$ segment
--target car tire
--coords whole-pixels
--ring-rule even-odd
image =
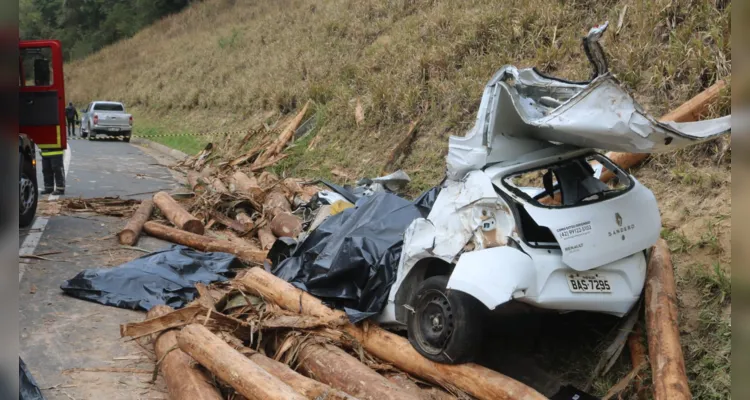
[[[409,303],[413,309],[407,317],[408,338],[413,347],[421,354],[432,361],[445,364],[458,364],[473,361],[481,347],[483,334],[483,323],[486,316],[486,307],[473,297],[463,292],[447,290],[448,276],[434,276],[426,279],[419,285],[413,293]]]
[[[19,225],[22,227],[27,227],[33,222],[37,208],[39,194],[36,176],[33,166],[28,160],[24,159],[24,163],[19,183],[19,200],[21,208],[19,208]],[[29,207],[23,208],[23,207],[28,201]]]

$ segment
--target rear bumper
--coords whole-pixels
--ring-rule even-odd
[[[642,252],[637,253],[586,272],[585,274],[597,274],[608,281],[612,291],[605,293],[583,293],[573,292],[568,283],[569,276],[578,272],[563,264],[559,251],[550,253],[529,249],[529,253],[533,254],[533,258],[518,250],[505,246],[463,253],[448,281],[448,288],[464,292],[476,298],[491,310],[511,300],[515,300],[541,308],[562,311],[590,311],[622,316],[628,312],[640,297],[645,280],[646,268],[646,259]]]
[[[117,128],[117,131],[110,130],[110,128],[92,128],[92,133],[97,135],[118,136],[116,137],[123,136],[131,136],[131,128]]]

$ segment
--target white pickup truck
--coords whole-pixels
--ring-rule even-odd
[[[82,137],[88,137],[89,140],[93,140],[99,135],[103,135],[115,137],[122,137],[125,142],[129,142],[132,133],[133,119],[132,115],[127,113],[123,104],[118,102],[104,101],[93,101],[82,111],[81,120],[81,125]]]

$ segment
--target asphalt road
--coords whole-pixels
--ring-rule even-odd
[[[43,200],[32,229],[21,231],[22,254],[44,254],[48,260],[31,259],[20,266],[19,318],[21,355],[48,399],[163,399],[167,396],[160,377],[156,385],[149,384],[151,373],[140,372],[154,369],[153,355],[135,342],[129,342],[119,338],[119,324],[144,319],[145,313],[109,307],[65,296],[59,288],[61,283],[87,268],[115,266],[140,256],[142,252],[120,248],[114,235],[126,223],[122,219],[89,214],[63,215],[45,215],[48,202]],[[148,198],[154,191],[175,189],[180,185],[164,165],[173,160],[158,160],[138,147],[116,140],[71,140],[65,197],[86,197],[119,196],[123,198]],[[150,250],[162,248],[167,244],[154,238],[143,237],[137,246]],[[39,182],[42,187],[41,167],[39,168]]]

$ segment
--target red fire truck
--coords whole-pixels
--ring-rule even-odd
[[[39,40],[25,41],[21,40],[19,46],[19,141],[20,199],[19,222],[21,226],[31,225],[35,215],[39,193],[37,181],[35,149],[37,146],[44,155],[62,154],[67,147],[66,137],[65,102],[63,63],[61,44],[58,40]]]

